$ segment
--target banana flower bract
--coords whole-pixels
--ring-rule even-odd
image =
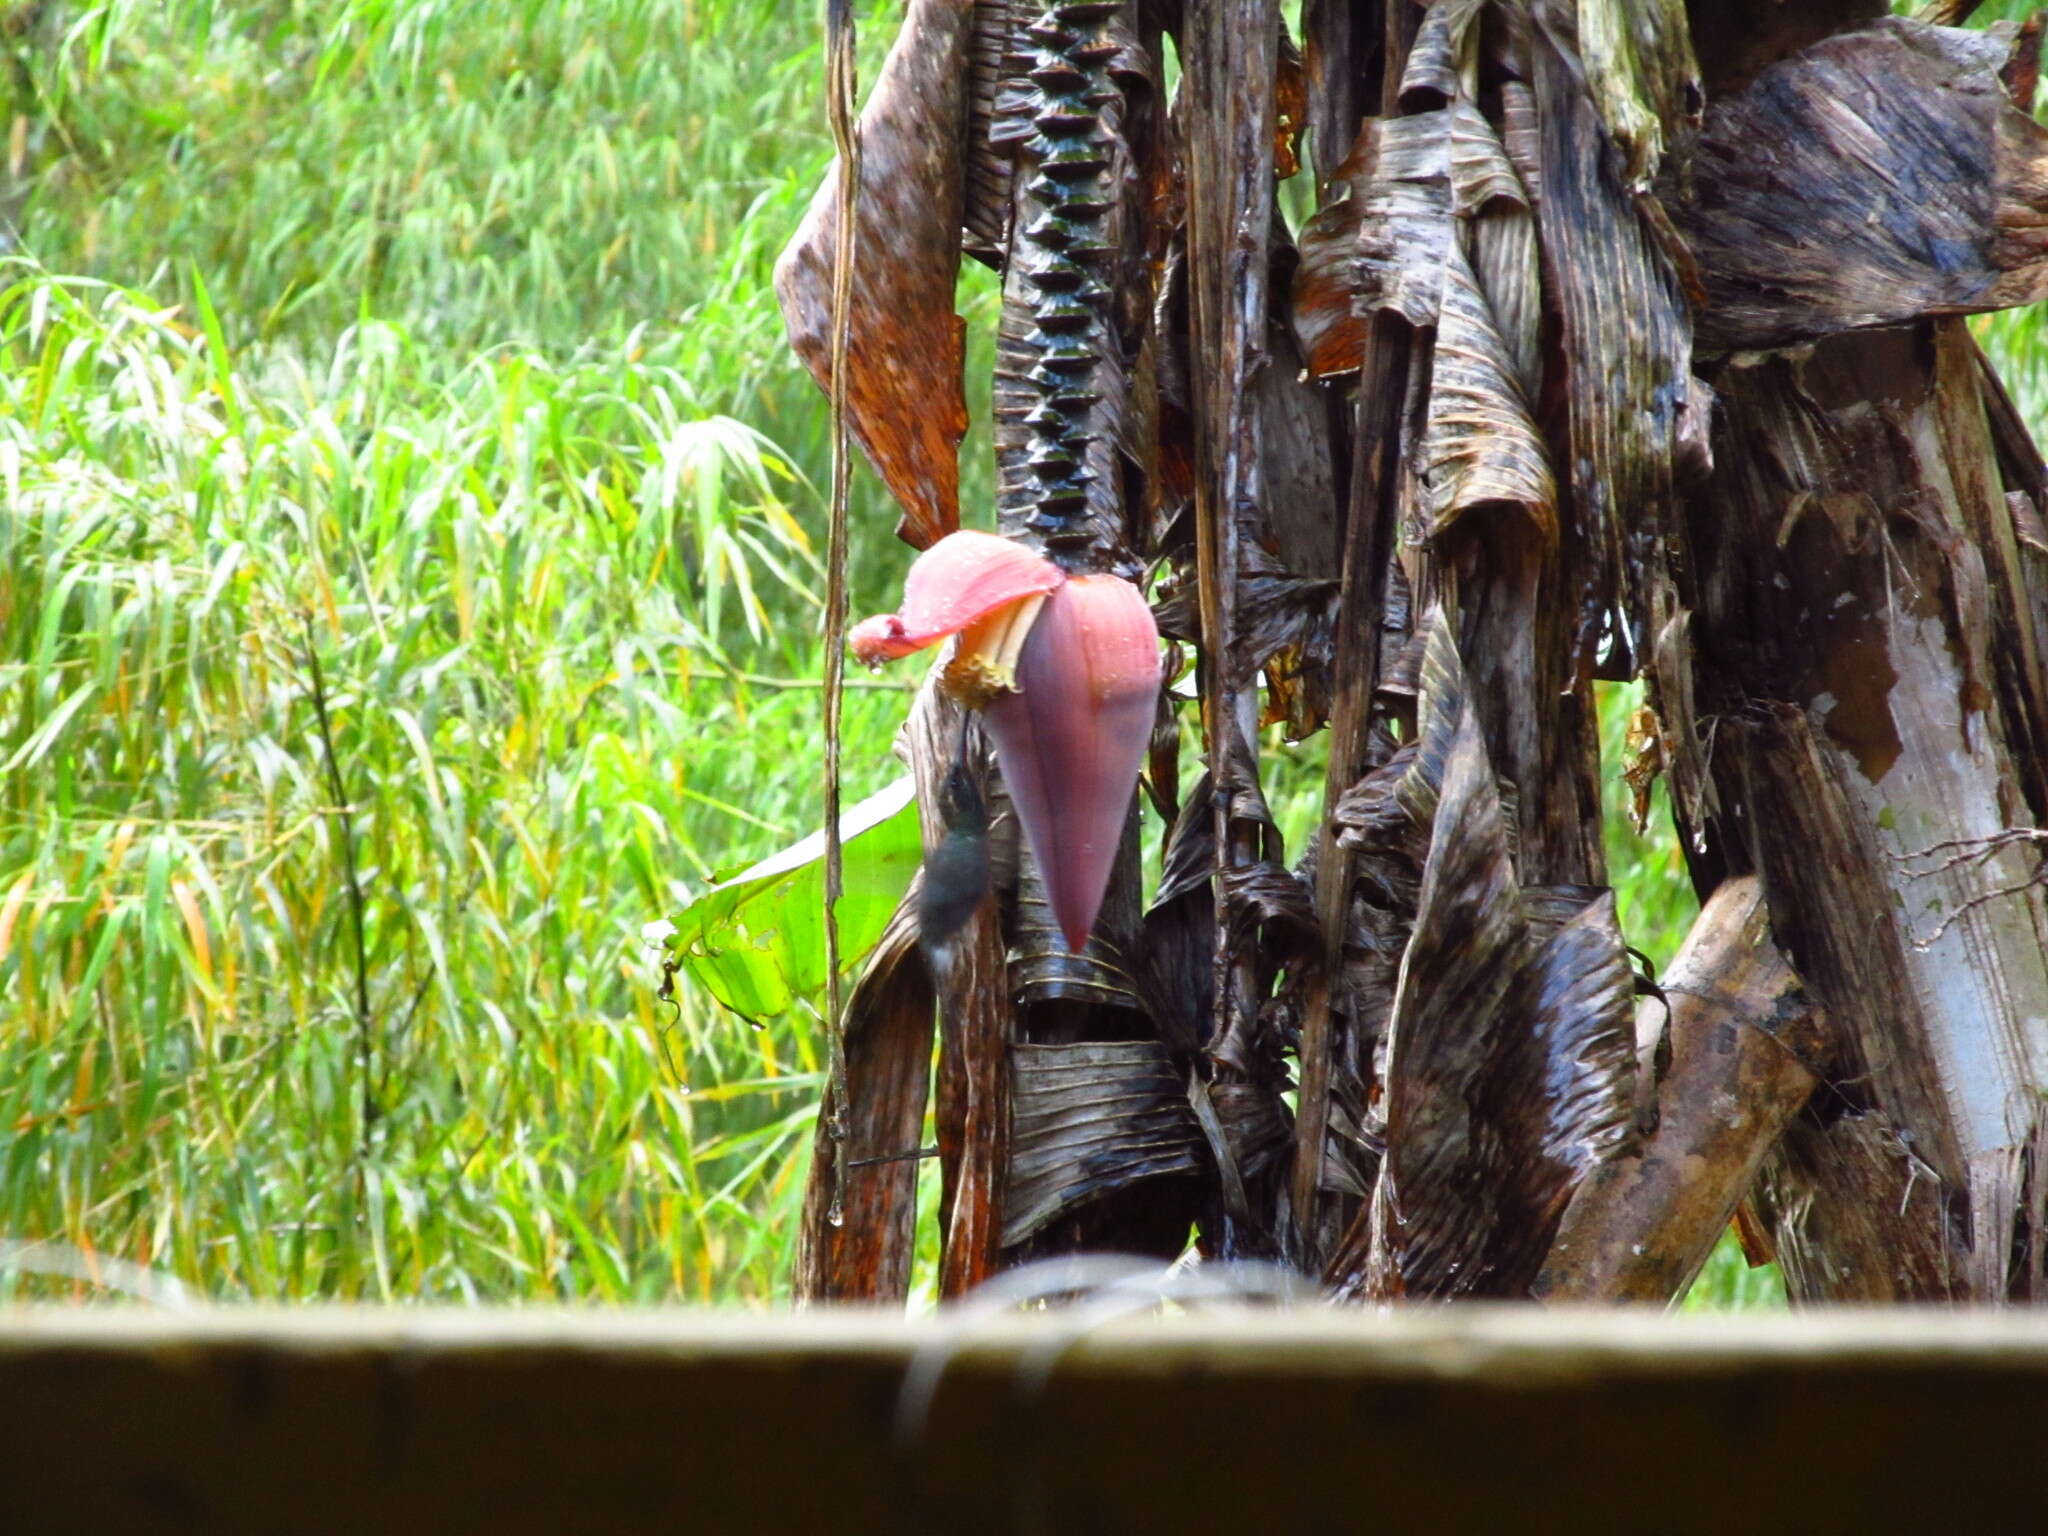
[[[1012,803],[1045,883],[1054,916],[1071,951],[1083,949],[1100,911],[1150,737],[1160,676],[1157,629],[1143,595],[1132,583],[1111,574],[1069,574],[1024,546],[991,534],[960,530],[937,542],[913,563],[898,612],[865,620],[849,636],[856,658],[871,666],[953,638],[941,681],[950,694],[982,711]]]

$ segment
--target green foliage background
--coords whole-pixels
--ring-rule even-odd
[[[0,1297],[99,1294],[36,1270],[60,1246],[87,1277],[103,1258],[146,1265],[220,1299],[769,1300],[783,1290],[818,1074],[817,1034],[803,1009],[755,1032],[685,986],[671,1006],[641,928],[815,823],[822,410],[783,346],[768,273],[825,162],[814,17],[766,0],[137,0],[46,8],[53,22],[8,40],[9,185],[29,187],[18,252],[0,264],[0,1244]],[[1614,818],[1614,868],[1632,938],[1661,962],[1692,912],[1669,837],[1635,840]],[[848,697],[848,800],[885,784],[907,679],[857,679]],[[877,488],[856,489],[858,601],[879,602],[904,561]],[[1298,843],[1320,794],[1316,751],[1272,744],[1273,799]],[[1721,1255],[1697,1299],[1768,1301],[1774,1282]],[[2005,319],[1993,332],[2032,385],[2033,321]],[[862,36],[871,71],[895,8],[867,5]],[[989,480],[981,436],[969,440],[969,505]],[[993,295],[970,278],[962,302],[986,332]],[[1627,697],[1607,702],[1616,744]]]

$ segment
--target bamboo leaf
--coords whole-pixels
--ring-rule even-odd
[[[95,681],[87,681],[69,694],[65,699],[28,737],[4,763],[0,763],[0,774],[8,774],[34,767],[52,748],[71,720],[99,689]]]

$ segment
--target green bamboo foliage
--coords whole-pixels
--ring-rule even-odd
[[[666,1008],[639,926],[711,879],[713,865],[790,833],[810,788],[798,752],[763,759],[757,743],[804,731],[809,692],[749,683],[719,647],[705,527],[761,558],[756,581],[790,579],[782,610],[805,612],[805,540],[778,495],[789,471],[759,439],[698,409],[671,372],[554,367],[533,356],[496,358],[409,400],[389,380],[413,367],[403,335],[375,325],[350,333],[320,378],[294,369],[264,389],[233,370],[208,336],[125,291],[18,270],[0,297],[0,570],[0,1147],[0,1232],[168,1266],[212,1295],[705,1295],[767,1292],[780,1269],[776,1215],[801,1185],[791,1163],[816,1067],[803,1033],[754,1034],[688,995]],[[851,717],[877,746],[896,711],[862,691]],[[729,580],[728,607],[760,607],[763,588]],[[752,658],[794,676],[809,648]]]
[[[801,382],[769,348],[768,262],[824,149],[800,105],[812,78],[804,21],[758,6],[627,0],[606,4],[116,5],[80,14],[61,51],[28,57],[48,132],[24,235],[41,262],[0,269],[0,1236],[151,1263],[218,1297],[763,1297],[782,1285],[816,1063],[799,1019],[756,1034],[685,985],[671,1006],[640,927],[809,824],[816,431]],[[880,787],[899,701],[863,687],[849,699],[850,790]],[[74,1290],[0,1271],[0,1295]],[[133,287],[44,276],[44,270],[104,273]]]

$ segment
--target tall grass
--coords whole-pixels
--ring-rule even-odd
[[[800,1021],[757,1035],[686,993],[667,1005],[639,931],[714,875],[804,831],[815,796],[814,395],[784,358],[767,267],[822,162],[808,18],[757,4],[365,4],[142,4],[83,13],[62,51],[32,59],[49,131],[18,262],[0,274],[0,1236],[152,1264],[217,1297],[767,1297],[780,1287],[818,1063]],[[879,785],[902,700],[888,685],[849,698],[850,790]],[[0,1269],[0,1296],[50,1288]]]
[[[212,1295],[765,1295],[774,1285],[817,1066],[802,1029],[755,1035],[685,996],[671,1013],[637,932],[738,852],[794,836],[809,816],[814,693],[750,669],[802,682],[815,651],[800,617],[808,546],[779,494],[795,484],[761,440],[724,418],[694,418],[673,374],[616,359],[596,370],[510,354],[480,360],[439,388],[407,390],[413,344],[374,322],[353,330],[317,375],[280,364],[268,392],[253,391],[209,341],[127,291],[25,273],[0,296],[0,476],[10,511],[0,535],[0,980],[8,1003],[0,1044],[0,1231],[165,1265]],[[878,784],[900,696],[864,689],[850,700],[857,782]],[[754,598],[731,573],[758,559]]]

